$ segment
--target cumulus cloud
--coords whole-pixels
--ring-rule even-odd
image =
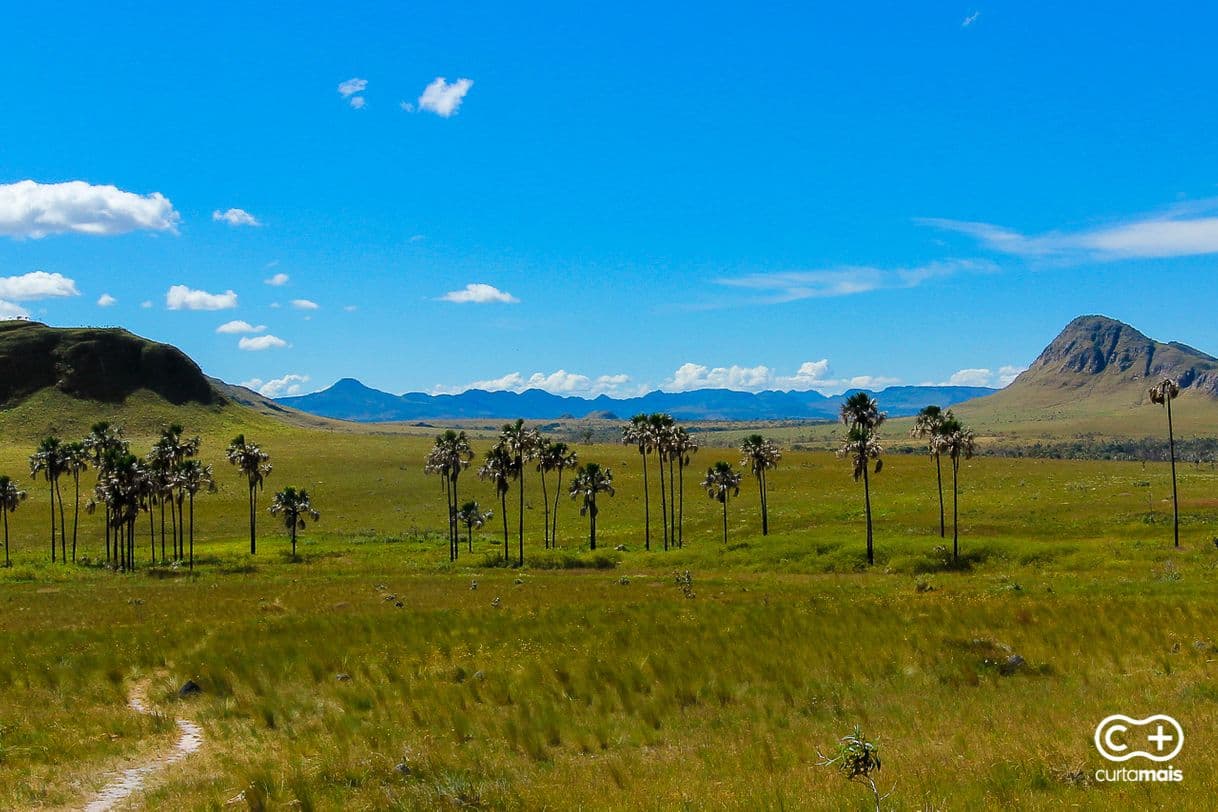
[[[1164,258],[1218,254],[1218,217],[1212,213],[1218,206],[1218,200],[1207,200],[1173,207],[1159,214],[1138,216],[1116,224],[1078,230],[1057,230],[1031,236],[1014,229],[990,223],[937,218],[919,218],[914,222],[941,230],[962,234],[973,239],[985,248],[1000,253],[1035,259],[1049,259],[1070,262]]]
[[[267,334],[254,337],[242,337],[238,343],[238,349],[246,351],[262,351],[287,347],[288,343],[282,339],[271,334]]]
[[[1018,375],[1025,370],[1027,366],[1003,365],[996,372],[989,368],[967,368],[956,371],[945,381],[936,383],[930,382],[923,385],[952,386],[965,386],[1003,388],[1013,382]]]
[[[519,303],[518,299],[512,295],[493,286],[481,283],[471,283],[466,285],[464,289],[446,293],[440,299],[444,301],[459,303]]]
[[[930,280],[962,273],[987,273],[997,271],[995,263],[981,260],[949,260],[906,268],[886,269],[868,266],[850,266],[818,270],[763,273],[715,280],[716,284],[757,292],[758,298],[743,303],[750,304],[782,303],[812,298],[835,297],[859,294],[882,289],[912,288]]]
[[[103,293],[97,300],[96,304],[100,307],[106,308],[114,305],[117,303],[117,299],[108,293]]]
[[[293,374],[287,374],[282,377],[274,379],[264,380],[257,378],[242,382],[241,385],[257,392],[265,397],[274,398],[297,395],[301,393],[303,384],[308,383],[310,379],[309,375]]]
[[[294,308],[301,310],[308,310],[310,311],[319,309],[320,305],[313,301],[306,299],[294,299],[291,303]]]
[[[255,326],[243,320],[232,320],[221,325],[216,329],[216,333],[221,334],[254,334],[263,332],[267,329],[266,325],[259,325]]]
[[[1021,373],[1027,369],[1027,366],[1008,365],[1000,366],[998,377],[998,385],[1001,387],[1006,387],[1016,379]]]
[[[74,280],[57,273],[48,273],[44,271],[35,271],[18,276],[0,277],[0,299],[12,301],[29,301],[47,298],[67,297],[80,295]]]
[[[225,211],[215,210],[212,214],[212,221],[224,222],[233,227],[242,226],[249,226],[256,227],[261,226],[261,223],[255,216],[244,210],[239,208],[230,208]]]
[[[616,396],[640,394],[638,390],[627,389],[631,377],[624,374],[614,374],[592,377],[560,369],[550,373],[537,372],[527,376],[518,372],[513,372],[494,379],[474,381],[465,385],[448,387],[440,386],[433,389],[433,394],[454,394],[473,389],[489,391],[503,391],[522,392],[533,388],[564,396],[594,397],[602,394]]]
[[[289,282],[290,278],[288,274],[280,272],[264,280],[265,284],[272,286],[284,286]]]
[[[159,193],[142,195],[121,190],[111,185],[94,185],[81,181],[47,184],[24,180],[14,183],[0,185],[0,235],[19,239],[24,238],[38,239],[54,234],[116,235],[141,230],[175,232],[181,217],[166,197]]]
[[[460,78],[452,84],[447,83],[445,77],[438,77],[427,85],[422,94],[418,99],[417,108],[422,111],[428,111],[445,118],[450,117],[456,113],[461,105],[465,96],[473,85],[473,81],[467,78]]]
[[[825,394],[837,394],[852,388],[879,390],[901,382],[898,378],[866,375],[843,378],[832,377],[830,364],[827,359],[803,362],[792,375],[784,375],[765,365],[750,367],[736,365],[721,367],[713,367],[692,363],[682,364],[661,387],[664,391],[676,392],[703,389],[725,389],[754,392],[770,390],[816,391]]]
[[[171,310],[186,310],[209,311],[231,309],[237,307],[237,295],[232,289],[220,294],[215,294],[200,290],[192,289],[184,285],[175,285],[170,287],[166,295],[166,306]]]
[[[28,311],[15,303],[0,299],[0,320],[24,319],[29,317]]]

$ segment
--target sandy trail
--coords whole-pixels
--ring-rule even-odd
[[[196,723],[180,718],[175,720],[179,733],[179,738],[171,751],[156,758],[147,764],[125,770],[96,794],[84,808],[88,812],[107,812],[143,788],[149,776],[179,761],[200,748],[203,742],[202,730]],[[139,713],[148,715],[153,712],[148,708],[143,695],[144,688],[134,689],[128,704],[130,708]]]

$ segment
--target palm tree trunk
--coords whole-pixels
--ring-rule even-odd
[[[65,514],[58,476],[55,481],[56,498],[59,506],[60,528],[61,560],[62,563],[67,563],[66,527]]]
[[[562,489],[562,478],[563,468],[559,466],[556,488],[556,492],[553,505],[552,518],[552,527],[550,535],[551,539],[551,544],[555,549],[557,546],[557,524],[558,510]]]
[[[194,536],[194,493],[192,492],[189,497],[190,525],[190,532],[189,569],[193,572],[193,558]]]
[[[161,558],[162,562],[168,561],[167,557],[165,543],[166,532],[165,515],[165,506],[163,497],[159,500],[160,524]]]
[[[506,509],[506,491],[501,491],[501,514],[503,526],[504,544],[504,561],[506,562],[510,560],[508,527]]]
[[[154,516],[150,505],[149,507],[148,513],[149,517],[150,541],[150,557],[151,563],[156,564],[156,536],[154,520]]]
[[[763,536],[768,535],[768,526],[766,514],[765,494],[764,473],[764,469],[758,472],[757,478],[759,486],[759,494],[762,523]]]
[[[874,565],[872,515],[869,490],[868,460],[865,457],[863,467],[863,475],[865,494],[865,513],[866,527],[867,553],[868,565]]]
[[[55,563],[57,559],[55,517],[55,491],[53,482],[49,484],[50,500],[50,517],[51,541],[52,563]]]
[[[683,523],[684,469],[686,466],[683,457],[679,464],[678,473],[679,471],[679,506],[677,530],[678,528],[677,544],[678,548],[683,548]]]
[[[642,459],[644,490],[645,514],[645,549],[650,551],[650,524],[649,501],[648,471],[647,460],[647,456],[644,450],[640,448],[640,454]]]
[[[249,518],[250,540],[250,555],[256,554],[256,518],[255,514],[256,508],[256,502],[255,487],[252,482],[249,486]]]
[[[296,559],[297,523],[297,520],[294,516],[290,534],[291,536],[292,558]]]
[[[589,510],[590,528],[590,550],[595,551],[596,549],[596,513],[590,506]]]
[[[1171,402],[1172,398],[1169,395],[1166,399],[1167,412],[1169,427],[1169,452],[1171,464],[1173,502],[1173,523],[1174,545],[1177,549],[1180,545],[1179,538],[1179,517],[1176,472],[1176,461],[1174,447],[1174,432],[1172,422]]]
[[[953,561],[958,561],[958,471],[959,463],[958,458],[953,458],[952,465],[953,479],[952,483],[953,491]]]
[[[667,552],[669,548],[668,523],[668,517],[664,473],[664,462],[662,454],[657,453],[657,458],[660,477],[660,488],[662,515],[663,537],[664,548]]]
[[[449,515],[449,519],[451,531],[451,536],[453,540],[453,560],[459,559],[459,529],[458,510],[459,506],[458,487],[457,477],[453,475],[452,482],[452,505]]]
[[[675,477],[673,469],[673,461],[670,457],[668,468],[669,520],[671,531],[669,535],[674,546],[677,544],[676,530],[676,510],[675,487]]]
[[[5,568],[12,566],[9,556],[9,535],[8,512],[6,506],[0,506],[0,512],[3,516],[5,555]]]
[[[545,514],[544,519],[544,535],[545,549],[550,549],[550,523],[549,516],[550,510],[549,505],[548,492],[546,482],[545,470],[543,468],[540,472],[541,487],[543,494],[543,506]]]
[[[74,472],[74,516],[73,527],[72,560],[75,563],[77,555],[78,530],[80,505],[79,500],[79,472]]]
[[[524,498],[525,496],[523,484],[524,478],[524,464],[522,455],[517,455],[516,461],[518,473],[519,499],[518,532],[519,550],[519,565],[523,567],[524,559],[523,537],[524,523]]]
[[[727,500],[725,497],[722,502],[723,512],[723,541],[725,547],[728,541],[728,532],[727,509]]]
[[[451,480],[447,474],[444,474],[444,482],[446,503],[447,523],[447,531],[450,561],[455,560],[455,554],[454,552],[455,544],[453,536],[453,525],[452,520],[453,516]]]
[[[941,466],[941,459],[940,454],[935,454],[937,478],[939,502],[940,524],[940,536],[942,540],[945,536],[944,499]]]

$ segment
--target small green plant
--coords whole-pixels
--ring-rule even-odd
[[[874,777],[881,769],[878,744],[867,739],[856,724],[852,733],[839,739],[836,748],[830,756],[821,755],[820,766],[833,767],[849,781],[861,783],[868,787],[872,793],[877,812],[881,809],[881,803],[891,792],[881,796]]]

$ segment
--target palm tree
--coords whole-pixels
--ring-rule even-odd
[[[524,547],[523,542],[525,497],[524,490],[524,473],[525,463],[532,460],[540,443],[540,433],[535,429],[525,427],[524,419],[518,419],[512,424],[504,424],[500,436],[500,441],[511,454],[513,475],[518,481],[519,512],[518,517],[519,565],[524,566]]]
[[[740,449],[743,456],[741,466],[747,466],[758,481],[759,486],[763,536],[768,535],[768,491],[766,473],[775,468],[781,458],[781,453],[775,443],[758,434],[752,434],[745,438]]]
[[[665,462],[669,459],[672,436],[671,431],[675,421],[670,415],[663,413],[652,413],[648,418],[652,446],[655,450],[657,455],[660,478],[660,488],[663,529],[664,549],[668,551],[670,542],[669,523],[669,502],[666,492],[668,485],[665,475]]]
[[[536,468],[540,475],[543,497],[543,505],[545,513],[545,545],[548,550],[552,546],[553,540],[551,529],[551,510],[548,492],[546,474],[552,471],[558,471],[559,480],[557,486],[554,511],[557,511],[558,492],[561,488],[562,469],[567,466],[567,459],[574,456],[567,443],[560,441],[553,441],[547,438],[542,438],[536,452],[537,463]]]
[[[457,486],[460,473],[468,467],[473,456],[472,448],[464,431],[459,432],[448,430],[437,436],[431,452],[427,456],[424,472],[440,474],[444,479],[448,520],[450,551],[450,560],[455,560],[459,552],[459,537],[457,515],[458,495]]]
[[[476,501],[470,501],[463,504],[457,514],[459,521],[467,527],[468,550],[472,553],[472,534],[474,529],[481,529],[493,516],[493,512],[489,511],[483,512]]]
[[[104,466],[113,453],[126,453],[128,447],[121,428],[112,426],[106,421],[94,423],[89,434],[83,442],[90,455],[91,462],[98,473],[99,483],[105,474]],[[106,560],[111,561],[111,524],[107,519],[104,523],[106,554]]]
[[[966,428],[949,413],[949,417],[943,422],[936,439],[937,446],[936,454],[946,453],[951,461],[952,468],[953,506],[953,560],[958,560],[958,473],[961,458],[970,460],[975,450],[975,436],[973,431]]]
[[[91,511],[98,502],[106,507],[106,521],[113,528],[115,567],[123,571],[134,570],[134,526],[139,513],[146,504],[145,498],[151,479],[144,465],[134,456],[124,450],[111,449],[99,471],[98,483],[95,488],[95,498],[86,507]]]
[[[683,514],[684,492],[684,469],[691,464],[693,455],[698,449],[697,443],[684,427],[677,427],[672,438],[670,452],[677,465],[679,482],[677,520],[677,532],[676,541],[678,548],[683,547]]]
[[[706,490],[709,497],[720,502],[722,506],[723,520],[723,540],[725,547],[728,540],[727,506],[730,497],[738,495],[742,476],[739,472],[735,471],[727,461],[717,461],[707,471],[706,477],[701,484]]]
[[[5,561],[5,567],[11,567],[11,561],[9,555],[9,529],[8,514],[16,510],[22,501],[26,500],[27,492],[18,489],[15,482],[5,475],[0,475],[0,514],[3,518]]]
[[[246,477],[248,488],[250,544],[251,555],[256,554],[256,513],[257,503],[256,492],[262,488],[266,477],[270,475],[272,468],[269,455],[254,444],[247,441],[242,433],[232,440],[227,450],[227,460],[233,465]]]
[[[308,493],[304,488],[299,489],[289,486],[273,496],[269,511],[274,516],[282,516],[283,524],[290,534],[292,549],[292,559],[296,558],[297,529],[304,529],[306,525],[305,518],[310,518],[316,523],[319,519],[321,514],[312,506]]]
[[[923,439],[927,440],[929,452],[934,459],[936,468],[939,503],[940,523],[940,537],[945,538],[945,517],[941,462],[939,447],[939,441],[944,423],[949,420],[954,419],[950,410],[945,411],[936,405],[928,405],[921,410],[916,417],[910,436],[916,439]]]
[[[72,542],[71,553],[72,561],[76,562],[80,505],[80,476],[82,472],[88,469],[90,457],[89,451],[83,442],[70,442],[63,445],[62,452],[65,471],[72,476],[74,489],[74,508]]]
[[[35,478],[41,473],[48,484],[50,495],[50,523],[52,563],[56,561],[56,545],[55,506],[59,502],[60,526],[60,540],[66,564],[66,551],[65,526],[62,503],[59,497],[59,479],[64,471],[63,442],[55,435],[48,435],[41,440],[37,449],[29,458],[31,476]]]
[[[1176,382],[1168,378],[1164,378],[1161,382],[1150,388],[1148,395],[1152,403],[1166,406],[1169,434],[1169,454],[1171,465],[1173,505],[1173,520],[1174,546],[1179,548],[1179,515],[1175,457],[1171,402],[1179,395],[1180,387]]]
[[[610,469],[601,467],[598,463],[588,462],[578,469],[570,485],[569,494],[573,499],[582,497],[580,516],[589,516],[590,530],[590,550],[596,550],[596,533],[598,512],[597,495],[604,492],[611,497],[616,493],[612,487],[613,477]]]
[[[650,515],[647,455],[654,450],[653,436],[648,416],[640,413],[632,417],[622,430],[622,444],[635,446],[639,452],[642,462],[645,514],[645,549],[650,551]]]
[[[176,483],[180,490],[187,495],[189,502],[189,569],[193,571],[194,527],[195,521],[195,498],[198,493],[205,490],[212,493],[216,490],[212,465],[205,465],[196,459],[190,459],[180,462],[175,472]]]
[[[848,430],[845,441],[837,454],[852,461],[854,478],[857,482],[861,477],[864,482],[868,564],[874,564],[873,530],[869,483],[870,461],[875,460],[874,471],[877,475],[882,469],[882,448],[878,442],[878,430],[886,418],[886,414],[879,411],[877,401],[864,392],[856,392],[842,404],[840,415]]]
[[[510,482],[514,475],[514,458],[506,446],[500,441],[490,448],[486,453],[483,465],[477,470],[478,477],[483,480],[490,480],[494,483],[497,495],[501,502],[501,516],[503,524],[504,550],[504,562],[509,559],[509,544],[506,508],[506,496],[510,488]]]
[[[550,540],[552,547],[557,547],[557,527],[558,509],[562,488],[563,470],[572,470],[578,467],[578,453],[569,449],[566,443],[559,442],[554,444],[556,448],[553,466],[557,473],[557,481],[555,495],[551,513],[552,523],[550,534]]]

